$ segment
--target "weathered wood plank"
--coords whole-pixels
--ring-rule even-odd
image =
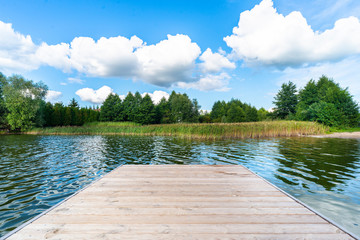
[[[25,227],[8,239],[189,239],[351,239],[353,238],[275,188],[243,167],[230,165],[221,166],[207,165],[127,165],[117,169],[100,180]]]
[[[174,239],[181,240],[196,240],[200,239],[213,240],[235,240],[239,239],[246,240],[270,240],[268,239],[281,240],[297,239],[306,240],[344,240],[344,234],[276,234],[229,234],[217,233],[216,235],[212,234],[175,234],[161,233],[154,236],[154,234],[136,234],[136,237],[132,234],[97,233],[93,234],[92,233],[82,233],[76,234],[76,239],[79,240],[100,239],[113,240],[125,240],[129,239],[144,240],[153,240],[151,239],[164,240]],[[50,232],[43,235],[41,239],[57,240],[62,239],[73,239],[73,233],[64,234],[57,232]],[[29,233],[25,235],[20,235],[13,239],[24,240],[32,240],[33,238],[29,237]]]
[[[80,206],[73,210],[69,207],[65,206],[61,206],[54,210],[54,215],[70,215],[74,214],[87,215],[104,215],[113,216],[124,215],[122,216],[131,215],[175,215],[207,215],[205,216],[221,214],[234,215],[281,215],[285,214],[292,215],[302,214],[303,215],[313,215],[313,212],[305,208],[246,208],[188,208],[184,207],[180,208],[171,207],[157,208],[136,208],[138,207],[131,208],[127,207],[109,208],[89,208],[85,206],[82,207]]]
[[[228,234],[282,234],[286,233],[291,234],[338,234],[343,232],[331,224],[250,224],[170,224],[90,224],[40,224],[34,223],[25,228],[21,231],[19,233],[52,232],[67,233],[72,233],[76,234],[81,233],[90,233],[94,234],[98,233],[137,234],[160,234],[165,233],[170,234],[188,234],[192,233],[197,234],[220,234],[218,233]]]

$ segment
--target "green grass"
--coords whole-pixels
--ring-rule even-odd
[[[360,127],[346,128],[340,128],[332,127],[326,132],[329,133],[345,132],[360,132]]]
[[[120,135],[159,136],[173,136],[187,138],[214,139],[234,139],[253,138],[270,137],[295,136],[319,134],[323,134],[328,131],[328,128],[320,124],[313,122],[287,121],[266,121],[262,122],[236,123],[222,123],[200,124],[169,124],[147,125],[142,126],[137,124],[131,123],[97,122],[78,127],[58,127],[38,129],[34,129],[24,133],[29,134],[69,135]]]
[[[129,127],[140,126],[142,125],[137,123],[131,122],[90,122],[92,123],[87,123],[82,126],[85,127]]]
[[[0,135],[4,135],[8,133],[6,130],[0,130]]]

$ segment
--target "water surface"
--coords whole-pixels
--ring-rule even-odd
[[[69,196],[76,191],[120,165],[127,164],[241,164],[258,174],[360,237],[360,141],[351,139],[290,138],[208,141],[187,140],[168,137],[132,137],[110,136],[37,136],[16,135],[12,136],[0,136],[0,237]]]

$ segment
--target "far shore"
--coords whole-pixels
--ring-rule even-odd
[[[314,135],[310,135],[310,137],[321,138],[336,138],[353,139],[360,139],[360,132],[338,132],[334,133],[326,134]]]
[[[313,122],[289,121],[265,121],[261,122],[226,123],[207,123],[189,124],[185,123],[173,124],[140,125],[127,122],[96,122],[88,123],[82,126],[54,127],[32,129],[21,134],[49,135],[118,135],[141,136],[170,136],[188,138],[209,139],[239,139],[252,138],[275,137],[285,137],[311,135],[324,134],[329,130],[326,126]]]

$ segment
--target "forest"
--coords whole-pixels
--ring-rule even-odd
[[[281,88],[275,97],[274,103],[276,106],[272,115],[273,118],[304,121],[315,121],[333,127],[357,127],[359,124],[359,108],[358,103],[354,101],[353,97],[349,92],[347,88],[341,88],[338,83],[335,83],[334,80],[323,75],[318,81],[310,80],[303,89],[297,90],[295,83],[290,82],[282,84]]]
[[[359,107],[347,89],[343,89],[331,79],[323,75],[318,81],[310,80],[303,89],[298,90],[293,82],[284,83],[274,99],[275,108],[269,112],[262,108],[258,109],[237,99],[232,99],[228,102],[222,101],[215,102],[210,113],[201,111],[197,99],[190,99],[187,94],[177,93],[173,91],[168,99],[163,98],[155,105],[149,95],[142,96],[139,92],[133,93],[129,92],[123,100],[116,94],[110,94],[101,106],[87,107],[80,107],[75,98],[71,99],[68,105],[46,102],[45,98],[48,87],[42,83],[35,83],[18,75],[7,77],[0,73],[0,129],[6,129],[10,131],[25,131],[35,127],[81,126],[86,123],[95,122],[134,122],[142,125],[157,124],[188,123],[221,123],[252,122],[281,119],[289,120],[312,121],[322,123],[328,126],[343,127],[354,127],[359,125]]]

